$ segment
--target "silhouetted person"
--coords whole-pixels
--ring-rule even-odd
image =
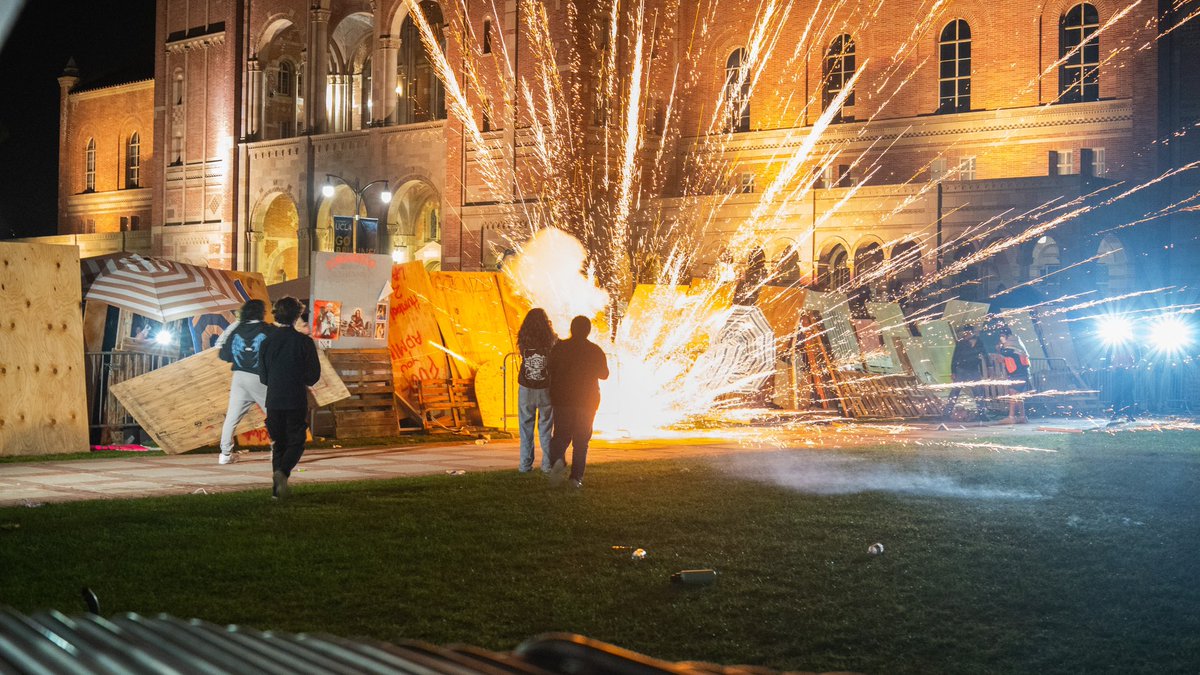
[[[997,353],[1001,356],[1005,374],[1014,383],[1009,385],[1008,392],[1010,397],[1009,410],[1009,415],[1005,422],[1010,423],[1023,423],[1027,422],[1024,400],[1022,394],[1030,388],[1029,379],[1029,368],[1030,362],[1022,341],[1006,327],[1001,329]]]
[[[308,387],[315,385],[320,377],[320,364],[314,342],[310,337],[296,330],[295,325],[304,308],[298,300],[290,296],[279,299],[274,306],[274,317],[279,326],[262,344],[260,355],[260,379],[267,387],[266,401],[267,407],[267,430],[272,441],[273,497],[284,498],[288,495],[288,478],[303,454],[308,424]]]
[[[951,367],[953,382],[977,382],[983,380],[983,362],[986,352],[976,333],[974,326],[966,325],[959,330],[959,338],[955,344]],[[971,392],[974,399],[978,419],[982,421],[986,418],[985,403],[985,386],[976,384],[971,386]],[[964,388],[963,386],[956,386],[951,389],[943,411],[943,418],[948,420],[951,416],[956,402]]]
[[[594,418],[600,402],[599,380],[607,379],[609,374],[606,356],[599,346],[587,339],[591,329],[591,322],[586,316],[576,316],[571,323],[571,334],[568,339],[558,342],[551,351],[549,363],[550,381],[550,397],[554,410],[554,430],[551,443],[552,481],[560,482],[565,471],[565,454],[568,444],[573,446],[570,480],[573,487],[581,487],[586,464],[587,450],[593,430]]]

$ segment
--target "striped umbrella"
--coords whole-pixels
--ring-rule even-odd
[[[220,312],[239,308],[245,301],[230,279],[217,270],[159,258],[146,257],[132,253],[119,253],[82,260],[84,299],[101,301],[165,323],[200,314]]]

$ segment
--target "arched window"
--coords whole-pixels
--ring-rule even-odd
[[[491,39],[492,25],[491,20],[485,20],[483,25],[482,48],[482,53],[489,54],[492,52],[492,37]]]
[[[400,54],[397,77],[399,98],[397,111],[400,124],[446,119],[446,112],[444,86],[436,75],[424,45],[418,27],[409,15],[404,19],[400,32]],[[420,3],[420,8],[435,34],[440,47],[445,50],[445,39],[443,31],[443,15],[437,3],[426,0]]]
[[[729,115],[727,130],[731,132],[748,132],[750,128],[750,111],[749,100],[750,88],[747,57],[745,50],[739,48],[730,54],[727,60],[726,66],[725,99]]]
[[[184,101],[184,78],[182,69],[177,69],[174,74],[172,86],[172,103],[177,106],[183,105]]]
[[[293,92],[294,68],[290,62],[286,61],[282,61],[279,66],[277,93],[282,96],[292,96]]]
[[[855,54],[855,45],[850,35],[843,34],[834,39],[825,56],[823,64],[823,108],[827,110],[853,77],[856,67]],[[854,107],[854,92],[850,91],[845,98],[842,108],[837,111],[833,119],[834,122],[853,121],[854,117],[852,112],[845,109]]]
[[[1064,60],[1059,68],[1060,78],[1059,103],[1073,103],[1099,100],[1099,65],[1100,59],[1099,36],[1089,39],[1099,28],[1098,12],[1092,4],[1082,3],[1071,7],[1060,19],[1060,43],[1059,58]]]
[[[138,133],[134,132],[129,138],[127,142],[126,155],[126,188],[130,189],[140,187],[140,138]]]
[[[970,28],[966,21],[960,19],[947,24],[942,31],[939,40],[939,113],[965,112],[970,110],[971,42]]]
[[[844,247],[838,244],[825,253],[818,261],[818,271],[817,286],[820,291],[832,291],[845,290],[850,282],[849,255]]]
[[[86,146],[85,155],[85,191],[94,192],[96,188],[96,147],[94,138],[89,138]]]

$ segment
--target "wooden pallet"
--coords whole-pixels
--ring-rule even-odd
[[[327,356],[351,395],[331,405],[335,421],[335,434],[338,439],[395,436],[399,431],[390,356],[387,350],[327,350]]]
[[[456,430],[470,423],[472,419],[479,418],[479,411],[474,392],[473,380],[458,378],[421,379],[417,383],[418,405],[423,426],[427,430]]]
[[[889,374],[885,375],[843,370],[832,358],[826,335],[819,316],[810,312],[802,312],[800,319],[802,341],[798,352],[802,356],[815,402],[823,409],[838,409],[845,417],[860,418],[915,418],[936,416],[941,413],[938,398],[922,388],[917,378],[910,374]]]

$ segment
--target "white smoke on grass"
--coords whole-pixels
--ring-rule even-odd
[[[999,499],[1018,500],[1039,499],[1045,496],[1036,492],[986,486],[965,485],[955,477],[930,471],[916,471],[895,465],[847,455],[806,452],[776,452],[748,455],[733,455],[717,460],[727,472],[737,477],[776,485],[809,494],[838,495],[883,492],[909,495],[974,499]]]

